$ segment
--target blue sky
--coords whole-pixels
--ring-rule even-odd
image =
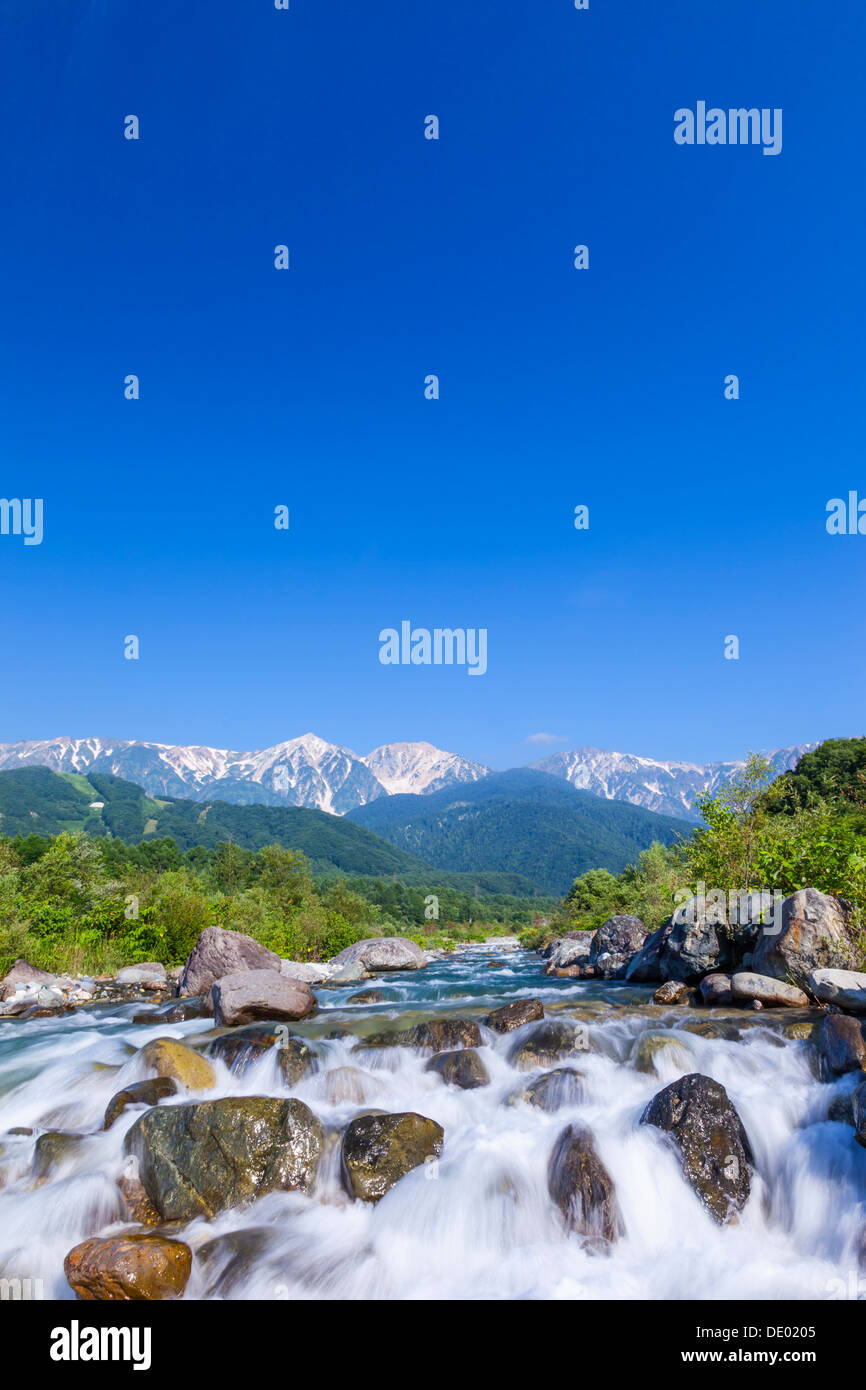
[[[44,543],[0,535],[0,638],[5,659],[0,740],[90,734],[259,748],[310,730],[363,752],[387,740],[424,739],[502,767],[582,744],[696,761],[863,730],[865,537],[828,537],[826,501],[866,487],[863,444],[862,4],[840,0],[827,13],[777,0],[650,4],[596,0],[582,13],[565,0],[443,0],[431,7],[394,0],[293,0],[286,14],[266,0],[63,0],[0,17],[3,190],[0,397],[4,496],[44,498]],[[673,111],[696,103],[783,108],[783,152],[675,145]],[[380,665],[378,631],[408,618],[416,625],[488,628],[488,671]],[[572,268],[574,244],[590,245],[590,271]],[[141,400],[123,400],[126,374],[140,376]],[[739,374],[741,399],[724,400],[724,376]],[[590,506],[590,530],[573,529],[575,504]],[[139,635],[141,660],[124,660],[123,638]],[[275,271],[272,251],[288,244],[292,269]],[[127,114],[140,116],[140,141],[122,138]],[[273,529],[275,505],[290,507],[290,531]],[[424,140],[424,116],[440,116],[440,140]],[[740,636],[740,661],[724,660],[723,639]],[[424,400],[426,374],[440,376],[440,400]],[[562,737],[547,747],[525,741],[539,731]]]

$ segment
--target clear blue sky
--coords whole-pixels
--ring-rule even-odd
[[[669,758],[722,759],[756,748],[864,731],[864,538],[826,535],[826,500],[865,486],[864,375],[863,4],[602,0],[579,13],[568,0],[292,1],[288,14],[264,0],[64,0],[2,7],[2,322],[0,377],[3,496],[45,498],[43,545],[1,535],[2,740],[92,734],[252,749],[311,730],[362,752],[391,739],[425,739],[500,767],[584,743]],[[387,668],[378,662],[378,632],[409,617],[416,626],[487,627],[490,669],[482,679],[457,668]],[[673,112],[696,103],[783,108],[784,151],[676,146]],[[590,245],[590,271],[572,269],[574,244]],[[141,400],[123,400],[126,374],[141,376]],[[574,531],[575,504],[590,505],[590,531]],[[123,659],[123,636],[140,636],[141,660]],[[740,661],[722,659],[726,634],[741,637]],[[723,378],[740,375],[741,400],[724,401]],[[272,268],[277,243],[290,245],[291,270]],[[426,374],[441,376],[441,400],[424,400]],[[273,530],[273,508],[290,506],[290,531]],[[423,139],[425,115],[441,117],[440,141]],[[140,116],[140,141],[123,139],[123,118]],[[564,738],[550,749],[525,742],[541,730]]]

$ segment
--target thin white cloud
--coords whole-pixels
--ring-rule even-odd
[[[526,741],[530,743],[546,745],[568,741],[568,736],[557,735],[545,732],[539,732],[528,735]]]

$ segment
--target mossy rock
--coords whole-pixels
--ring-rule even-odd
[[[343,1180],[348,1192],[358,1199],[376,1203],[404,1176],[427,1161],[437,1158],[442,1151],[444,1131],[436,1122],[415,1112],[403,1112],[392,1114],[368,1114],[356,1117],[344,1132],[341,1150]]]
[[[195,1091],[212,1089],[216,1083],[216,1077],[212,1066],[201,1054],[182,1042],[166,1037],[161,1037],[148,1042],[140,1051],[138,1056],[142,1066],[159,1077],[170,1078],[186,1089]]]

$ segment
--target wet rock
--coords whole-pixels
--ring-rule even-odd
[[[818,1025],[813,1035],[813,1040],[817,1048],[823,1075],[838,1075],[866,1068],[866,1035],[863,1024],[857,1019],[848,1015],[832,1013],[825,1016]]]
[[[786,1036],[794,1040],[809,1040],[812,1036],[818,1024],[818,1020],[812,1021],[803,1021],[801,1020],[785,1025],[783,1030]]]
[[[35,1146],[32,1167],[33,1176],[39,1178],[52,1177],[66,1161],[73,1158],[82,1145],[84,1139],[83,1135],[57,1130],[48,1130],[38,1138]]]
[[[219,979],[212,988],[215,1021],[232,1027],[268,1019],[295,1021],[311,1016],[317,1011],[316,999],[309,985],[302,981],[287,978],[272,970],[266,969],[260,970],[252,969],[227,975]]]
[[[330,972],[328,967],[322,964],[314,962],[299,962],[283,959],[280,968],[280,972],[284,977],[300,980],[311,985],[324,983],[329,977]]]
[[[348,1192],[359,1200],[377,1202],[406,1174],[427,1161],[438,1157],[442,1151],[444,1131],[436,1122],[415,1112],[404,1112],[395,1114],[363,1115],[355,1118],[346,1129],[341,1148],[343,1178]]]
[[[377,989],[368,989],[370,990],[361,991],[353,995],[348,999],[347,1003],[368,1004],[375,1004],[387,1002],[388,997],[384,991]]]
[[[216,1237],[203,1243],[195,1251],[196,1263],[201,1265],[205,1278],[204,1298],[224,1298],[246,1285],[262,1259],[274,1246],[278,1237],[271,1227],[246,1227]]]
[[[282,962],[278,955],[262,946],[249,935],[215,927],[204,928],[187,960],[179,984],[180,996],[199,995],[222,977],[246,970],[269,970],[279,973]]]
[[[582,932],[580,933],[570,933],[553,941],[543,953],[547,958],[548,963],[544,973],[551,974],[555,970],[569,967],[581,963],[589,963],[590,952],[593,936],[593,932]]]
[[[427,965],[425,953],[413,942],[403,937],[381,937],[359,941],[346,948],[329,962],[331,967],[338,970],[347,965],[359,964],[369,973],[421,969]]]
[[[549,1067],[562,1059],[588,1050],[589,1042],[585,1028],[566,1020],[546,1020],[532,1029],[529,1034],[515,1042],[508,1056],[510,1063],[521,1070]]]
[[[506,962],[502,961],[495,961],[491,962],[487,962],[485,968],[490,969],[502,969],[506,968]]]
[[[551,1196],[565,1220],[566,1228],[579,1234],[587,1247],[597,1252],[605,1250],[621,1236],[623,1228],[613,1181],[597,1153],[591,1131],[583,1126],[569,1125],[559,1136],[550,1158],[548,1170],[548,1188]]]
[[[215,1084],[215,1074],[209,1062],[197,1051],[183,1043],[167,1037],[161,1037],[148,1042],[137,1055],[142,1066],[159,1077],[170,1078],[188,1090],[211,1090]]]
[[[700,980],[699,991],[703,1002],[708,1005],[715,1006],[729,1005],[733,1000],[731,976],[721,973],[713,973]]]
[[[576,963],[570,966],[560,968],[556,967],[549,967],[544,973],[556,978],[570,978],[589,979],[596,978],[597,974],[596,966],[588,962],[586,963]]]
[[[483,1045],[483,1039],[478,1024],[462,1018],[434,1019],[412,1028],[383,1033],[371,1034],[361,1039],[353,1050],[401,1046],[428,1048],[436,1052],[463,1047],[477,1047]]]
[[[637,983],[642,983],[661,980],[664,978],[661,962],[666,943],[673,930],[672,920],[668,919],[661,927],[647,936],[642,947],[631,960],[626,968],[625,979]]]
[[[191,1249],[183,1242],[158,1235],[137,1233],[105,1238],[89,1239],[73,1248],[64,1260],[64,1270],[68,1282],[79,1298],[86,1300],[160,1300],[181,1297],[193,1266]]]
[[[811,972],[809,979],[809,986],[816,999],[824,1003],[835,1005],[841,1009],[857,1013],[866,1013],[866,973],[847,970],[819,969]]]
[[[578,1071],[571,1068],[564,1067],[554,1069],[544,1074],[531,1083],[518,1097],[525,1102],[548,1113],[553,1113],[564,1107],[581,1103],[584,1098],[585,1088],[583,1075]]]
[[[279,1065],[286,1083],[292,1086],[318,1067],[318,1056],[305,1039],[287,1033],[284,1026],[259,1023],[236,1029],[222,1035],[209,1045],[208,1056],[221,1060],[234,1074],[241,1075],[254,1062],[275,1048]]]
[[[855,1131],[855,1137],[862,1146],[866,1147],[866,1082],[861,1082],[854,1091],[851,1097],[853,1122]]]
[[[849,1091],[833,1097],[830,1102],[827,1112],[827,1119],[834,1122],[846,1124],[853,1127],[855,1122],[853,1104],[853,1093]]]
[[[691,992],[690,988],[685,982],[670,980],[663,983],[655,992],[653,996],[653,1003],[660,1005],[674,1005],[687,1002]]]
[[[731,980],[731,989],[735,1002],[745,1001],[759,1004],[763,1007],[808,1007],[809,999],[803,991],[796,987],[768,976],[743,971],[735,973]]]
[[[694,1073],[677,1080],[654,1096],[643,1112],[640,1123],[652,1125],[669,1134],[679,1153],[684,1176],[707,1211],[720,1224],[726,1222],[746,1204],[750,1191],[751,1148],[740,1118],[724,1087],[707,1076]]]
[[[448,1051],[436,1054],[427,1062],[425,1070],[437,1073],[445,1083],[467,1091],[490,1084],[490,1076],[484,1063],[475,1048],[463,1048],[455,1051]]]
[[[648,1075],[659,1074],[659,1061],[675,1069],[686,1071],[693,1061],[690,1051],[684,1041],[670,1032],[651,1033],[646,1032],[641,1034],[635,1043],[632,1054],[632,1062],[636,1071]]]
[[[136,1014],[132,1018],[133,1023],[155,1026],[164,1023],[173,1024],[199,1018],[205,1016],[203,1012],[203,999],[199,996],[182,999],[178,999],[158,1008]]]
[[[343,1066],[327,1070],[323,1076],[325,1099],[331,1104],[336,1105],[346,1103],[363,1104],[368,1100],[375,1082],[369,1074],[357,1068],[349,1066]]]
[[[171,1078],[164,1075],[129,1085],[115,1094],[109,1102],[105,1112],[102,1129],[106,1130],[111,1127],[127,1107],[141,1105],[154,1106],[161,1100],[177,1092],[177,1083]]]
[[[735,1042],[739,1041],[741,1036],[741,1027],[733,1023],[727,1023],[718,1019],[709,1019],[707,1020],[690,1020],[682,1024],[682,1030],[704,1037],[720,1040]]]
[[[544,1009],[540,1000],[535,998],[523,999],[513,1001],[491,1012],[485,1020],[486,1025],[501,1035],[517,1029],[528,1023],[543,1020],[544,1016]]]
[[[769,927],[760,933],[752,955],[752,967],[755,972],[792,982],[803,990],[809,988],[810,976],[815,971],[829,969],[847,970],[853,962],[855,950],[855,935],[849,906],[841,900],[819,892],[812,888],[806,888],[785,898],[781,910],[781,925],[777,933]]]
[[[126,1214],[129,1220],[145,1226],[159,1226],[162,1221],[160,1214],[147,1195],[143,1185],[137,1177],[124,1173],[117,1178],[117,1186],[123,1201]]]
[[[310,1190],[314,1184],[324,1140],[322,1125],[300,1100],[263,1097],[233,1097],[220,1100],[151,1109],[139,1118],[125,1137],[125,1151],[137,1158],[141,1180],[148,1195],[164,1220],[188,1221],[198,1216],[210,1218],[222,1210],[247,1204],[273,1190]]]
[[[646,929],[642,921],[634,915],[615,915],[607,920],[598,930],[593,937],[589,955],[589,964],[593,965],[598,977],[610,979],[624,977],[629,964],[641,949],[647,937]]]

